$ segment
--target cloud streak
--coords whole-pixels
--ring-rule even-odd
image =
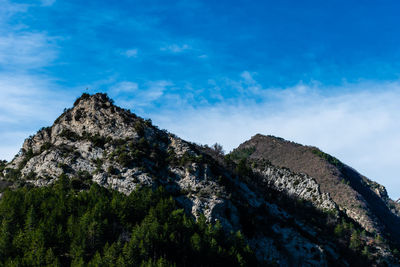
[[[173,53],[180,53],[188,50],[192,48],[187,44],[181,44],[183,45],[175,44],[171,44],[160,48],[161,51],[165,51]]]
[[[62,113],[64,107],[70,106],[75,97],[73,94],[60,90],[60,87],[53,82],[50,78],[34,76],[26,74],[0,74],[0,99],[3,99],[0,109],[0,126],[1,124],[0,138],[2,141],[0,144],[0,157],[9,160],[17,153],[22,144],[24,139],[33,134],[40,128],[46,126],[50,126],[57,116]]]
[[[107,90],[111,97],[115,99],[117,103],[126,107],[131,108],[142,111],[151,107],[159,100],[164,98],[164,95],[168,88],[174,84],[169,81],[163,80],[157,81],[150,81],[140,84],[130,81],[123,81],[118,83]]]
[[[10,69],[14,71],[36,69],[47,65],[56,58],[56,52],[51,42],[51,38],[42,33],[31,33],[23,32],[21,33],[10,33],[0,36],[0,66],[6,69]]]
[[[41,0],[42,6],[52,6],[56,1],[57,0]]]
[[[24,4],[21,4],[11,3],[7,0],[0,0],[0,23],[5,23],[7,22],[9,18],[18,13],[22,12],[26,12],[28,8],[28,5]]]
[[[127,50],[122,54],[129,58],[136,58],[138,55],[138,49],[130,49],[128,50]]]
[[[109,93],[112,95],[117,96],[124,93],[133,93],[137,91],[138,89],[138,84],[134,82],[127,81],[123,81],[113,86],[109,89]]]
[[[44,73],[43,69],[52,64],[57,56],[56,38],[51,36],[44,32],[30,30],[28,26],[21,23],[13,24],[12,20],[14,15],[26,13],[33,5],[17,4],[4,0],[0,0],[0,98],[2,102],[0,109],[0,137],[2,141],[0,145],[0,157],[10,160],[18,151],[24,139],[35,132],[40,128],[51,124],[62,111],[64,107],[69,106],[75,97],[58,85],[55,80]],[[42,5],[51,5],[55,1],[42,1]]]

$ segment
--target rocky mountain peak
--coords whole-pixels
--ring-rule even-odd
[[[97,93],[92,95],[85,93],[84,92],[74,103],[74,107],[78,105],[78,104],[87,105],[93,104],[93,106],[96,105],[104,105],[109,106],[113,105],[113,100],[109,98],[107,94],[103,93]]]
[[[55,122],[54,127],[72,129],[79,133],[88,132],[86,133],[97,134],[103,136],[111,136],[123,138],[133,133],[131,125],[136,121],[137,117],[128,110],[122,109],[114,105],[112,100],[105,94],[98,93],[93,95],[84,94],[76,100],[72,109],[67,109]],[[56,132],[57,135],[60,132]]]
[[[36,177],[56,177],[61,174],[64,170],[59,166],[79,163],[76,169],[70,166],[71,174],[81,170],[94,170],[90,161],[104,157],[105,150],[109,147],[114,148],[113,142],[121,143],[125,140],[138,140],[143,137],[145,141],[153,141],[160,135],[166,135],[162,132],[153,127],[150,120],[145,120],[136,116],[128,110],[115,106],[110,98],[105,94],[98,93],[93,95],[84,94],[76,100],[72,108],[67,109],[57,118],[52,126],[40,129],[35,135],[26,139],[19,154],[13,160],[8,166],[10,169],[18,169],[24,177],[35,174]],[[73,151],[75,151],[75,157],[70,158]]]

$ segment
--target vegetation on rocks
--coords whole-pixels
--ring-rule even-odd
[[[320,157],[325,160],[331,164],[335,166],[341,171],[343,170],[344,166],[344,165],[341,161],[334,157],[318,149],[314,149],[313,148],[312,153]]]
[[[2,175],[2,173],[4,170],[7,163],[7,161],[5,160],[0,160],[0,175]]]

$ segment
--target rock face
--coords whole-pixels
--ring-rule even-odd
[[[385,206],[389,201],[385,190],[364,177],[359,176],[361,184],[370,191],[366,192],[353,189],[353,184],[341,183],[343,170],[312,153],[312,148],[291,144],[299,152],[278,156],[273,146],[285,146],[285,141],[269,137],[258,136],[240,146],[236,152],[246,150],[245,157],[233,153],[225,158],[217,151],[185,141],[153,125],[150,120],[145,120],[124,109],[118,107],[104,94],[87,95],[83,94],[74,104],[73,108],[66,110],[51,127],[41,129],[36,135],[26,139],[19,154],[3,168],[2,177],[3,182],[12,183],[16,186],[27,183],[42,187],[51,184],[61,175],[67,175],[75,186],[83,189],[91,182],[128,194],[137,187],[146,186],[156,187],[162,186],[171,193],[187,212],[197,218],[202,214],[212,223],[219,221],[226,231],[242,231],[258,257],[260,265],[274,264],[281,266],[348,266],[362,259],[373,265],[388,264],[395,267],[396,261],[385,241],[375,242],[372,234],[362,235],[363,242],[369,246],[371,251],[368,256],[348,249],[346,244],[333,237],[333,228],[343,222],[353,219],[362,226],[356,229],[385,233],[387,225],[382,222],[382,216],[386,216],[387,212],[375,213],[378,204],[369,203],[374,199],[380,199]],[[305,164],[301,159],[307,154],[312,156]],[[355,180],[359,177],[346,175],[346,178]],[[263,149],[265,143],[270,144],[268,150]],[[323,170],[315,166],[315,162],[323,166]],[[333,192],[330,187],[338,187]]]
[[[263,181],[270,186],[275,188],[279,191],[283,191],[288,194],[312,202],[314,206],[323,210],[333,211],[337,211],[337,206],[335,202],[331,199],[328,193],[322,193],[319,184],[313,178],[305,174],[301,173],[294,173],[287,169],[283,169],[275,167],[271,165],[272,166],[265,167],[261,169],[259,168],[252,168],[255,172],[260,174],[264,179]]]

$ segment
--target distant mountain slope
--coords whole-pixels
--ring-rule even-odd
[[[224,157],[218,150],[185,141],[126,110],[116,107],[106,94],[83,95],[74,104],[72,108],[68,109],[49,127],[41,129],[37,134],[26,139],[20,152],[10,163],[2,164],[1,182],[13,184],[9,188],[18,188],[26,185],[51,186],[61,177],[68,177],[72,188],[78,191],[89,189],[93,182],[112,190],[117,190],[127,195],[142,187],[158,188],[162,186],[191,217],[198,219],[203,215],[210,224],[220,223],[226,233],[240,231],[256,255],[259,266],[378,266],[382,265],[399,266],[395,244],[388,242],[395,237],[395,224],[389,228],[389,222],[397,223],[397,217],[385,206],[385,192],[347,167],[341,165],[316,149],[302,146],[271,137],[258,136],[245,143],[232,153]],[[388,216],[388,222],[383,220],[383,216]],[[387,233],[394,233],[390,240]],[[377,233],[384,234],[383,240]],[[362,189],[355,189],[361,183]],[[373,191],[372,186],[379,190]]]
[[[366,178],[350,167],[344,164],[335,158],[321,151],[317,148],[308,146],[304,146],[279,138],[271,136],[266,136],[258,134],[238,147],[236,151],[246,150],[252,152],[247,156],[252,160],[266,160],[277,166],[288,168],[295,172],[304,173],[314,178],[320,186],[322,192],[329,194],[338,206],[340,210],[342,210],[351,218],[358,222],[368,231],[373,232],[390,234],[396,240],[400,240],[400,219],[396,214],[396,210],[392,210],[388,207],[392,202],[388,197],[387,193],[384,187]]]

